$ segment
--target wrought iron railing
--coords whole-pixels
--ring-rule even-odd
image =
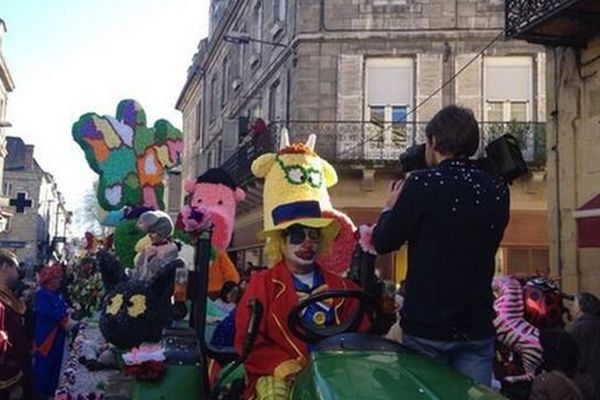
[[[515,37],[551,17],[563,9],[581,0],[505,0],[505,31],[507,37]]]
[[[321,157],[336,164],[377,164],[396,163],[402,153],[411,145],[425,141],[425,123],[418,122],[396,123],[377,123],[366,121],[333,121],[329,122],[313,121],[290,121],[271,124],[266,131],[254,137],[247,137],[241,144],[237,152],[222,165],[240,185],[244,185],[254,179],[249,167],[255,158],[265,153],[276,151],[278,147],[279,133],[283,127],[287,127],[292,142],[305,141],[312,132],[317,135],[316,151]],[[532,167],[544,167],[546,160],[546,146],[545,123],[527,122],[516,122],[480,122],[481,143],[479,156],[483,154],[483,148],[491,141],[507,133],[515,136],[519,141],[524,157]]]

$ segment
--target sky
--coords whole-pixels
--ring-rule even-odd
[[[149,125],[164,117],[181,130],[181,113],[175,109],[175,104],[186,80],[187,72],[198,43],[208,32],[208,0],[0,0],[0,17],[5,21],[7,30],[1,47],[16,88],[9,96],[6,120],[13,126],[4,130],[7,136],[20,136],[26,143],[35,145],[34,156],[43,169],[55,176],[60,190],[65,196],[68,208],[75,211],[79,208],[85,191],[91,189],[96,176],[88,166],[82,151],[72,139],[71,128],[83,113],[92,112],[114,116],[118,101],[132,97],[144,107]]]

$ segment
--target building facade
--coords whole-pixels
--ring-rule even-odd
[[[66,209],[64,199],[53,176],[42,169],[34,157],[34,146],[25,144],[21,138],[8,136],[7,141],[8,154],[4,167],[4,180],[2,190],[3,196],[14,200],[6,230],[0,234],[0,247],[10,249],[16,253],[20,261],[30,265],[36,265],[52,259],[58,260],[62,257],[64,246],[70,235],[70,229],[72,214]]]
[[[182,111],[187,142],[183,162],[184,177],[190,179],[209,167],[224,166],[248,192],[248,199],[240,205],[232,249],[237,252],[240,266],[247,260],[259,265],[265,261],[255,235],[262,227],[261,183],[250,177],[249,165],[253,158],[276,145],[277,133],[283,126],[288,128],[293,140],[304,140],[311,133],[317,134],[317,152],[336,166],[341,181],[330,190],[334,206],[346,212],[357,224],[375,222],[385,199],[389,180],[398,176],[398,156],[409,146],[423,141],[425,123],[445,105],[457,103],[472,108],[481,125],[482,147],[500,134],[513,133],[521,140],[525,155],[535,172],[513,185],[511,222],[498,257],[498,266],[502,271],[526,274],[547,270],[548,256],[545,180],[545,52],[541,47],[522,42],[503,42],[504,10],[502,1],[384,0],[230,0],[207,39],[201,42],[176,107]],[[405,254],[378,258],[384,276],[400,280],[405,268]],[[258,118],[267,122],[270,143],[248,137],[248,123]]]
[[[0,17],[0,186],[3,181],[3,171],[4,161],[6,157],[6,144],[5,129],[12,125],[6,120],[8,97],[9,93],[13,91],[15,86],[3,54],[2,48],[4,37],[6,33],[6,26],[3,20]],[[8,200],[0,197],[0,225],[0,232],[6,228],[7,218],[11,215],[3,206],[8,205]]]
[[[552,273],[560,277],[564,291],[571,293],[579,291],[588,291],[600,296],[600,182],[600,37],[597,28],[600,24],[600,3],[596,1],[568,0],[541,1],[527,7],[523,7],[524,0],[506,0],[507,35],[512,38],[547,45],[547,107],[549,116],[548,127],[548,201],[550,236],[550,264]]]

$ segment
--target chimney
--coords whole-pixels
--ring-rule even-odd
[[[23,162],[25,169],[32,169],[34,164],[34,145],[25,145],[25,152],[23,160]]]

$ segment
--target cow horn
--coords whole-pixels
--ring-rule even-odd
[[[306,145],[311,151],[314,151],[316,140],[316,135],[314,134],[310,134],[307,140]]]
[[[290,144],[289,138],[289,134],[287,128],[283,127],[281,130],[280,143],[280,150],[281,150],[289,146]]]

